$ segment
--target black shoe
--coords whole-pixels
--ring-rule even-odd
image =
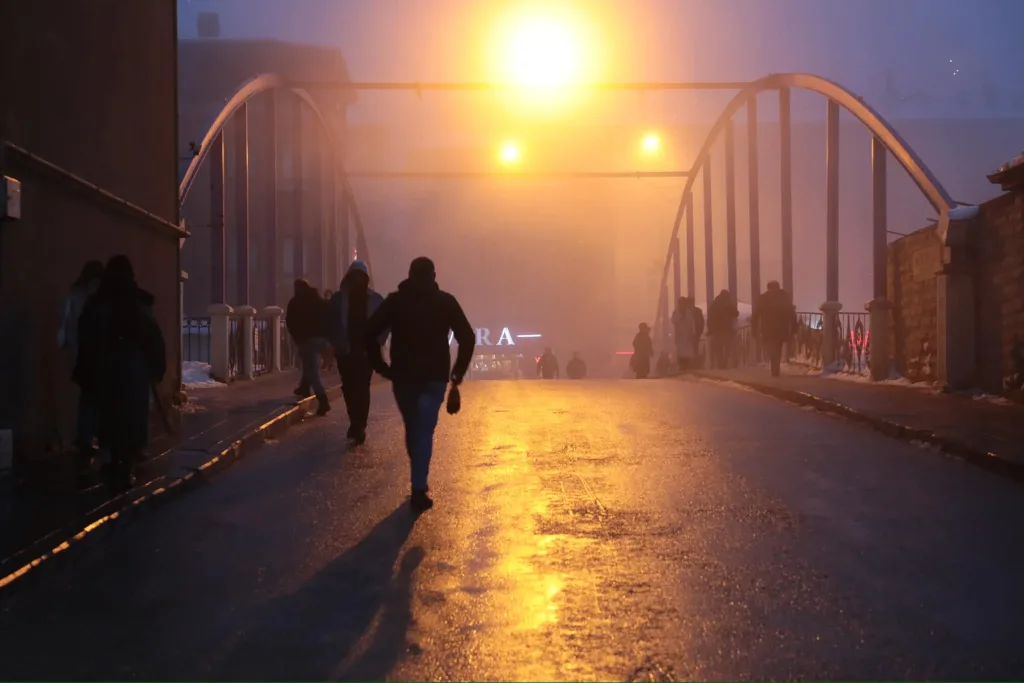
[[[330,404],[326,395],[318,396],[318,409],[316,415],[321,417],[325,416],[331,409]]]
[[[367,436],[365,431],[361,430],[357,430],[351,438],[354,440],[355,445],[359,446],[363,445],[366,441]]]
[[[300,386],[294,390],[293,394],[301,399],[305,399],[312,395],[311,389]]]
[[[425,512],[433,507],[433,500],[428,496],[426,491],[413,490],[410,500],[410,504],[414,511],[419,512]]]

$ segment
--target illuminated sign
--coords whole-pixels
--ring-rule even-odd
[[[492,333],[490,328],[475,328],[476,346],[516,346],[515,339],[539,339],[543,335],[537,334],[523,334],[513,335],[508,327],[502,327],[496,342],[492,342]],[[448,339],[450,347],[454,340],[454,332],[449,331]]]

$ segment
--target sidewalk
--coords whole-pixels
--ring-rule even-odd
[[[1024,479],[1024,407],[965,395],[945,394],[933,388],[894,382],[872,383],[866,380],[824,377],[788,366],[780,378],[772,378],[767,368],[758,368],[724,371],[704,371],[699,375],[708,379],[734,382],[779,398],[858,420],[899,438],[926,442],[945,451],[1015,478]]]
[[[0,495],[0,577],[39,555],[39,549],[48,550],[63,542],[61,537],[77,533],[87,524],[203,466],[242,435],[293,409],[298,400],[292,392],[298,382],[298,371],[285,371],[222,387],[189,390],[189,403],[182,409],[181,434],[153,433],[146,461],[136,468],[137,485],[131,492],[111,499],[97,477],[84,480],[77,475],[73,458],[66,454],[47,458],[24,486]]]

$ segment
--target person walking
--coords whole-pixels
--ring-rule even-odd
[[[302,370],[302,378],[295,392],[300,398],[307,398],[312,390],[318,401],[317,416],[324,416],[331,408],[320,375],[320,353],[328,345],[326,327],[328,318],[327,313],[327,304],[313,287],[304,279],[295,279],[294,284],[294,295],[288,304],[286,314],[286,323],[288,331],[299,348]]]
[[[475,345],[475,333],[456,298],[438,287],[433,261],[425,257],[418,257],[410,264],[409,275],[369,319],[365,335],[367,355],[374,370],[391,381],[394,395],[405,426],[405,443],[410,462],[411,493],[410,502],[415,511],[422,512],[434,506],[429,496],[428,477],[433,450],[433,437],[449,380],[454,388],[461,384],[471,362]],[[380,339],[390,331],[390,366],[384,361]],[[449,344],[449,331],[458,343],[458,354],[452,367]]]
[[[672,318],[678,373],[683,374],[688,373],[693,369],[698,347],[697,322],[693,300],[687,297],[680,297],[677,302],[677,307],[673,313]]]
[[[640,323],[638,327],[638,333],[634,336],[633,345],[632,368],[637,379],[645,379],[650,375],[652,359],[654,355],[653,342],[649,334],[650,330],[649,326],[645,323]]]
[[[329,340],[333,348],[342,383],[342,390],[349,421],[347,436],[361,446],[365,441],[371,398],[370,389],[373,372],[364,344],[368,320],[381,306],[384,298],[371,288],[368,267],[362,260],[354,260],[340,283],[339,291],[330,298],[327,327]],[[387,336],[385,331],[379,341],[382,345]]]
[[[728,369],[731,363],[735,322],[739,316],[737,303],[728,290],[723,289],[713,301],[708,311],[707,324],[711,345],[711,352],[712,364],[715,369]]]
[[[162,333],[146,302],[147,296],[136,284],[133,269],[127,256],[119,255],[111,258],[104,270],[98,289],[82,313],[78,333],[79,352],[75,370],[75,382],[96,401],[97,432],[101,446],[109,450],[111,457],[108,480],[112,493],[125,493],[132,485],[132,468],[141,458],[148,441],[148,429],[153,386],[162,381],[166,371],[166,348]]]
[[[764,347],[769,358],[772,377],[778,377],[781,373],[781,360],[783,345],[791,339],[796,329],[796,315],[789,294],[783,290],[777,281],[772,281],[767,284],[767,290],[760,295],[752,313],[751,325]]]
[[[68,375],[73,377],[79,349],[79,323],[87,302],[98,289],[104,269],[102,262],[94,260],[86,263],[64,300],[62,308],[62,319],[58,334],[58,347],[62,350],[68,370]],[[79,458],[79,468],[84,471],[90,468],[94,454],[94,446],[97,434],[95,399],[87,392],[78,387],[75,409],[67,403],[67,410],[61,412],[61,436],[62,447],[66,447],[70,441]],[[66,425],[70,422],[70,412],[75,411],[73,436],[69,435]]]
[[[573,354],[572,358],[567,364],[566,370],[568,378],[574,380],[580,380],[585,378],[587,371],[586,364],[580,356],[578,351]]]
[[[537,363],[537,375],[543,377],[543,379],[548,380],[559,378],[560,374],[559,363],[551,348],[547,347]]]

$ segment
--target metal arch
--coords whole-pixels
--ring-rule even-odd
[[[244,83],[227,102],[209,128],[196,155],[192,159],[179,185],[179,207],[183,206],[201,167],[214,141],[223,131],[231,117],[245,104],[256,95],[275,89],[287,89],[297,96],[310,108],[330,142],[335,176],[342,188],[343,195],[357,216],[355,224],[358,251],[362,260],[369,266],[370,258],[363,227],[356,210],[354,194],[343,167],[339,162],[337,155],[338,144],[332,127],[310,93],[305,89],[293,86],[285,79],[277,74],[270,73],[257,76]]]
[[[712,146],[724,129],[728,121],[744,106],[762,92],[787,88],[797,88],[817,93],[835,101],[862,122],[885,146],[907,172],[939,215],[940,224],[957,205],[955,201],[924,163],[888,122],[861,98],[833,81],[811,74],[787,73],[774,74],[752,82],[734,96],[724,109],[706,137],[685,184],[677,214],[681,216],[687,198],[690,194],[699,172],[706,162]],[[662,278],[662,289],[667,281],[672,256],[670,250],[666,255]],[[678,236],[680,225],[678,221],[673,226],[669,244]]]

